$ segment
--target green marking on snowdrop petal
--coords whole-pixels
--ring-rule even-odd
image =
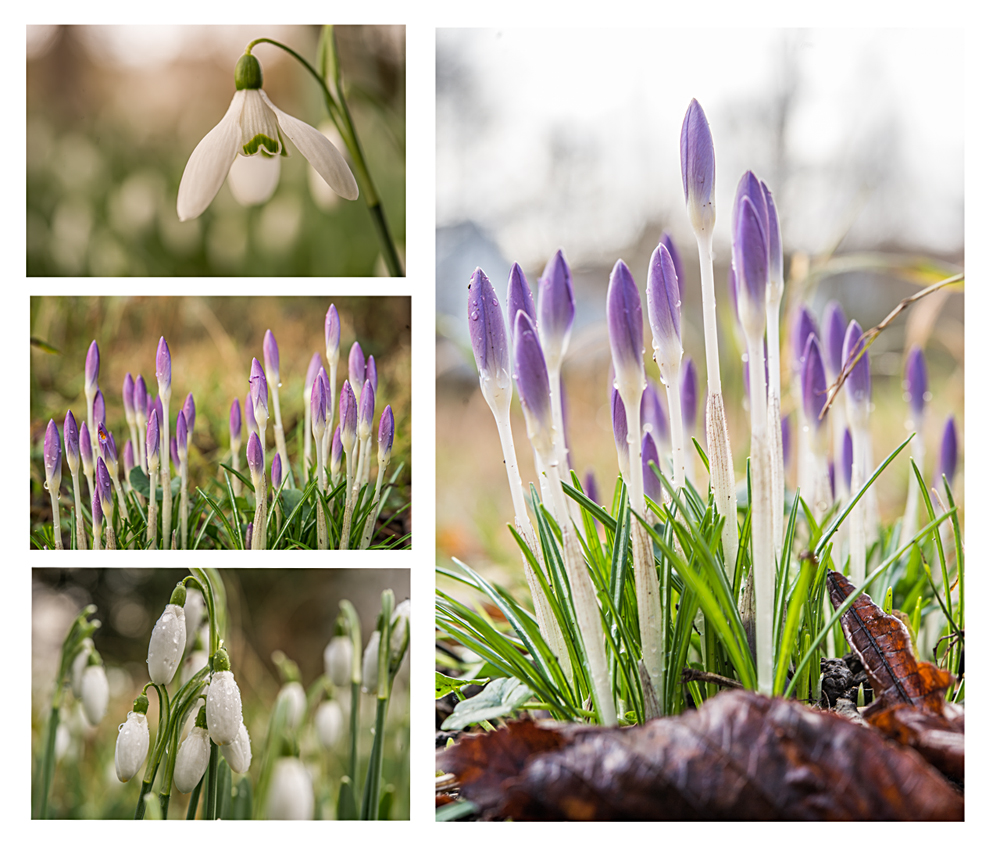
[[[247,155],[254,155],[261,147],[267,153],[274,155],[283,154],[283,149],[280,140],[274,139],[262,134],[257,134],[249,141],[242,146],[242,154]]]

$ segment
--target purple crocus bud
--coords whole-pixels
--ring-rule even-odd
[[[351,384],[345,380],[341,392],[339,400],[339,407],[341,438],[345,451],[351,451],[357,435],[357,402]]]
[[[343,445],[340,434],[340,423],[335,428],[332,437],[333,442],[332,447],[331,466],[336,467],[343,455]]]
[[[642,436],[641,451],[641,457],[643,476],[643,489],[645,495],[658,505],[662,502],[662,491],[660,482],[650,465],[651,462],[660,468],[657,448],[651,435],[648,433]]]
[[[365,375],[366,379],[371,382],[373,393],[377,394],[378,382],[378,375],[375,360],[373,355],[369,355],[366,366]]]
[[[91,476],[93,469],[93,454],[90,433],[86,421],[81,421],[80,425],[79,436],[80,456],[86,475]]]
[[[131,425],[135,425],[134,394],[134,381],[131,373],[127,373],[124,380],[122,389],[123,405],[126,418],[127,424]]]
[[[842,308],[838,301],[830,300],[825,307],[822,316],[822,349],[826,366],[828,380],[833,381],[841,372],[843,343],[846,332],[847,322]]]
[[[749,196],[744,196],[740,203],[738,224],[734,232],[733,250],[738,289],[738,308],[740,321],[748,338],[762,338],[766,325],[766,291],[769,273],[768,249],[764,224]]]
[[[113,510],[113,500],[111,479],[110,474],[104,459],[98,456],[96,463],[95,488],[99,494],[100,506],[105,517],[110,520]]]
[[[743,175],[737,187],[734,201],[732,221],[732,229],[734,240],[734,266],[735,262],[736,237],[738,230],[743,198],[749,199],[757,214],[764,233],[765,251],[769,245],[769,235],[768,210],[765,194],[762,185],[753,172],[748,170]],[[770,262],[765,262],[769,272]]]
[[[790,415],[786,415],[781,417],[781,430],[783,454],[783,463],[786,467],[790,461],[791,449],[791,444],[792,428]]]
[[[607,297],[607,315],[611,350],[615,373],[615,382],[623,401],[634,406],[640,399],[645,382],[643,359],[643,328],[641,302],[635,282],[627,266],[620,258],[616,263],[611,274]]]
[[[136,377],[133,395],[133,404],[134,410],[138,419],[144,422],[147,417],[148,393],[146,383],[142,375]]]
[[[280,487],[282,479],[282,467],[280,454],[275,454],[275,456],[271,466],[271,484],[274,489],[278,489]]]
[[[97,441],[101,452],[100,456],[104,459],[105,463],[113,467],[117,467],[118,459],[116,444],[114,438],[105,426],[103,422],[100,422],[97,429],[98,434]]]
[[[680,393],[682,417],[685,429],[689,436],[696,432],[700,420],[704,418],[703,414],[699,412],[699,395],[697,375],[692,358],[685,358],[682,368]]]
[[[584,483],[584,490],[589,499],[596,504],[599,504],[596,476],[593,470],[588,470],[585,476]]]
[[[562,360],[568,347],[570,334],[575,315],[575,300],[571,274],[561,248],[547,263],[538,283],[539,298],[536,324],[541,347],[546,360],[556,365]]]
[[[172,436],[170,439],[170,453],[171,461],[175,474],[179,474],[181,465],[176,436]]]
[[[94,495],[91,503],[92,511],[93,523],[98,530],[103,523],[104,515],[100,492],[99,485],[95,484]]]
[[[866,350],[846,380],[846,388],[849,401],[855,405],[867,408],[871,395],[870,360]],[[852,320],[848,326],[845,336],[842,357],[842,365],[847,367],[864,345],[861,339],[863,333],[858,323]]]
[[[178,413],[175,429],[176,439],[176,446],[178,457],[182,460],[187,460],[187,449],[188,435],[187,418],[182,408]]]
[[[85,365],[85,391],[88,392],[96,389],[100,370],[100,355],[98,346],[95,339],[90,345],[87,353]]]
[[[515,262],[511,268],[508,281],[507,298],[507,324],[512,332],[518,310],[523,310],[532,322],[536,323],[536,312],[533,297],[521,267]]]
[[[264,364],[267,378],[277,382],[279,377],[279,352],[276,340],[271,330],[267,328],[264,338],[263,344]]]
[[[148,418],[146,437],[146,450],[148,469],[150,473],[154,473],[159,466],[160,436],[160,428],[157,414],[151,413]]]
[[[685,285],[685,273],[679,251],[671,237],[665,230],[661,235],[659,241],[668,251],[676,273],[679,298],[683,300]]]
[[[358,433],[361,438],[366,439],[370,434],[372,426],[374,414],[374,391],[372,387],[371,382],[366,380],[362,389],[361,396],[358,406]]]
[[[841,450],[842,464],[842,471],[844,476],[847,492],[851,490],[853,463],[853,440],[849,428],[845,427]]]
[[[365,375],[365,357],[359,342],[355,341],[350,350],[348,360],[348,370],[349,380],[356,399],[360,397],[361,390],[363,386]]]
[[[93,419],[95,424],[103,424],[106,420],[106,406],[102,391],[98,389],[95,395],[93,403]]]
[[[312,423],[314,431],[324,431],[328,414],[330,409],[327,402],[327,389],[326,384],[328,380],[325,369],[320,368],[315,377],[310,396],[310,407]]]
[[[387,405],[382,413],[378,429],[378,457],[380,464],[386,461],[391,451],[394,439],[394,418],[391,406]]]
[[[547,455],[553,444],[553,429],[549,380],[546,365],[539,338],[529,318],[522,310],[516,317],[513,339],[514,349],[514,378],[518,386],[518,391],[525,418],[528,437],[539,453]]]
[[[716,216],[715,201],[715,164],[714,147],[710,129],[704,112],[696,99],[692,99],[682,125],[680,147],[682,176],[685,199],[690,219],[696,232],[709,233],[714,228]]]
[[[644,432],[650,432],[656,441],[662,444],[669,442],[670,434],[668,420],[660,396],[660,390],[650,382],[646,387],[643,392],[640,404],[640,418],[641,426]]]
[[[782,244],[779,221],[774,201],[770,191],[765,183],[761,180],[760,184],[763,192],[767,211],[768,229],[767,234],[769,261],[769,283],[774,291],[776,289],[779,299],[784,286]]]
[[[135,466],[135,458],[131,440],[127,440],[124,447],[122,459],[126,480],[130,475],[132,470]]]
[[[307,403],[311,403],[311,393],[315,379],[319,371],[322,367],[322,360],[319,353],[314,353],[308,366],[305,378],[304,395],[304,399]]]
[[[619,462],[619,466],[623,476],[627,476],[629,465],[628,436],[627,419],[624,404],[618,391],[614,390],[612,396],[612,428]]]
[[[258,431],[253,410],[254,406],[250,391],[248,392],[245,399],[244,406],[244,411],[248,433]]]
[[[242,417],[240,404],[238,399],[234,398],[230,408],[229,427],[231,442],[237,444],[241,441],[242,423]]]
[[[483,271],[477,267],[470,281],[468,300],[468,319],[471,343],[480,377],[480,383],[488,400],[490,396],[502,393],[509,385],[509,359],[507,342],[502,313],[494,288]]]
[[[76,421],[71,411],[67,411],[64,421],[63,432],[65,443],[66,461],[73,475],[78,471],[80,463],[80,448],[79,433]]]
[[[246,454],[253,484],[256,487],[264,482],[264,470],[265,472],[263,449],[258,435],[255,430],[249,436]]]
[[[183,407],[187,429],[187,441],[189,445],[194,428],[196,415],[195,401],[192,393],[189,392],[184,402]]]
[[[258,420],[258,430],[262,420],[268,419],[268,390],[266,377],[263,369],[258,359],[254,357],[252,361],[250,379],[250,394],[253,412],[253,416]]]
[[[940,454],[940,467],[939,476],[943,475],[950,486],[953,480],[957,464],[958,447],[955,421],[953,416],[949,416],[944,426]]]
[[[801,376],[802,399],[805,416],[809,423],[810,428],[814,431],[818,430],[821,424],[820,415],[826,400],[826,392],[827,384],[819,344],[815,334],[808,338]]]
[[[58,491],[61,482],[62,466],[62,451],[58,428],[51,418],[46,428],[43,450],[43,458],[47,489]]]
[[[903,383],[904,397],[909,403],[914,419],[921,419],[924,411],[928,384],[928,379],[925,359],[923,351],[918,345],[911,349],[907,359]]]
[[[820,335],[815,319],[810,310],[802,304],[797,312],[792,333],[792,370],[794,375],[798,375],[801,370],[802,364],[806,349],[806,343],[810,334]]]
[[[156,376],[159,389],[161,393],[169,393],[171,385],[171,357],[169,348],[163,336],[161,336],[158,344],[156,356]]]
[[[650,326],[652,331],[654,360],[674,371],[680,364],[683,352],[681,341],[680,295],[676,270],[669,252],[663,244],[658,244],[651,257],[648,270],[646,292]]]
[[[334,304],[331,303],[326,314],[325,321],[325,339],[326,353],[328,364],[332,366],[333,358],[338,355],[340,341],[341,329],[339,314]]]

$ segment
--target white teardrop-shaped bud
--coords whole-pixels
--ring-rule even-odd
[[[115,766],[118,779],[122,782],[127,782],[139,771],[146,759],[149,747],[149,730],[146,715],[135,711],[130,711],[124,724],[120,725],[115,750]]]
[[[306,695],[301,683],[293,681],[285,684],[279,692],[276,702],[276,707],[285,701],[287,723],[293,730],[297,728],[301,722],[306,710]]]
[[[326,674],[336,686],[350,686],[353,650],[351,638],[347,636],[334,636],[324,650],[324,662]]]
[[[81,684],[83,672],[88,664],[90,654],[94,649],[94,644],[91,638],[87,638],[81,643],[81,647],[73,660],[71,668],[71,688],[74,696],[79,699],[82,694],[82,688]]]
[[[209,734],[214,742],[219,745],[228,745],[236,739],[242,722],[242,703],[239,689],[231,671],[218,671],[213,674],[206,698],[206,715]]]
[[[232,743],[221,747],[222,754],[234,773],[241,774],[246,773],[250,766],[252,758],[250,738],[245,723],[241,723],[237,737]]]
[[[325,749],[332,749],[337,743],[342,732],[344,717],[340,706],[335,700],[329,699],[318,705],[315,716],[315,729],[320,742]]]
[[[189,793],[203,777],[208,766],[210,753],[210,743],[208,731],[201,727],[196,726],[191,731],[178,750],[174,772],[174,784],[181,793]]]
[[[166,684],[171,681],[183,655],[186,639],[186,621],[183,607],[168,603],[153,629],[150,640],[147,662],[151,682],[158,684]]]
[[[391,665],[396,665],[401,660],[406,648],[408,647],[409,637],[410,600],[406,599],[396,606],[391,617],[390,626],[390,641],[389,656]]]
[[[311,779],[303,763],[297,757],[283,757],[276,761],[267,801],[267,817],[273,820],[312,820],[314,799]]]
[[[200,590],[191,587],[186,593],[184,608],[186,631],[186,643],[194,643],[203,619],[205,605],[204,598]]]
[[[110,692],[108,679],[103,665],[95,664],[86,666],[82,674],[81,685],[81,696],[84,713],[89,724],[96,727],[104,716],[107,710]]]
[[[362,662],[362,686],[364,691],[372,694],[376,694],[378,683],[378,665],[380,642],[380,631],[374,631],[364,652]]]

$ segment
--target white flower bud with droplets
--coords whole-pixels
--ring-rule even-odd
[[[267,817],[272,820],[312,820],[314,800],[311,778],[301,760],[295,757],[281,757],[275,764],[267,800]]]
[[[243,774],[248,770],[252,760],[251,743],[245,723],[241,722],[236,739],[231,743],[221,747],[222,754],[234,773]]]
[[[214,742],[219,745],[228,745],[237,738],[242,721],[242,703],[239,689],[231,671],[216,671],[212,676],[206,699],[206,715],[209,734]]]
[[[351,639],[347,636],[334,636],[324,650],[324,660],[325,672],[335,686],[348,686],[351,682],[351,667],[353,651]]]
[[[124,724],[120,725],[115,750],[115,767],[118,778],[121,782],[127,782],[139,771],[146,759],[149,747],[149,728],[145,713],[130,711]]]
[[[166,684],[171,681],[184,653],[187,635],[185,614],[183,606],[186,598],[186,589],[180,582],[175,589],[169,602],[155,625],[151,635],[147,661],[150,679],[156,684]]]
[[[178,749],[174,772],[174,785],[181,793],[189,793],[203,777],[208,766],[210,755],[210,743],[208,731],[200,726],[195,726]]]

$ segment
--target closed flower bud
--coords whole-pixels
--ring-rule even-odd
[[[344,717],[341,709],[337,701],[329,699],[318,705],[315,716],[315,727],[318,739],[324,748],[331,749],[336,745],[342,732]]]
[[[284,684],[280,690],[276,700],[276,708],[284,702],[287,720],[287,725],[293,729],[297,729],[305,713],[306,705],[306,697],[304,689],[300,683],[293,681]]]
[[[364,652],[362,662],[362,684],[363,690],[371,694],[375,694],[378,686],[378,669],[380,642],[380,631],[374,631]]]
[[[118,779],[122,782],[127,782],[139,771],[145,761],[149,746],[149,730],[146,714],[142,712],[130,711],[125,723],[120,725],[115,750],[115,766]]]
[[[74,695],[78,699],[82,697],[82,682],[83,672],[89,664],[89,658],[94,649],[93,639],[85,638],[81,643],[80,649],[74,658],[71,665],[71,688]]]
[[[242,703],[239,689],[231,671],[215,671],[212,677],[206,699],[206,713],[208,730],[213,741],[220,745],[228,745],[237,738],[242,720]]]
[[[325,672],[335,686],[346,686],[351,684],[351,669],[353,649],[350,637],[346,636],[334,636],[324,650],[324,660]]]
[[[410,600],[407,599],[396,605],[390,620],[390,635],[389,656],[390,666],[397,667],[407,649],[409,642]]]
[[[251,743],[245,724],[241,721],[235,741],[221,747],[222,754],[234,773],[243,774],[249,769],[252,760]]]
[[[210,741],[208,731],[203,727],[195,726],[178,749],[174,772],[174,785],[181,793],[190,793],[204,775],[208,765],[210,753]]]
[[[183,606],[171,603],[166,606],[153,630],[150,639],[147,662],[151,681],[157,684],[166,684],[171,681],[182,658],[186,641],[186,624]]]
[[[89,664],[82,673],[81,686],[81,696],[84,713],[89,724],[96,727],[106,714],[109,700],[109,684],[103,664]]]
[[[267,801],[267,817],[273,820],[311,820],[313,816],[314,797],[311,779],[301,760],[295,757],[283,757],[276,761]]]

